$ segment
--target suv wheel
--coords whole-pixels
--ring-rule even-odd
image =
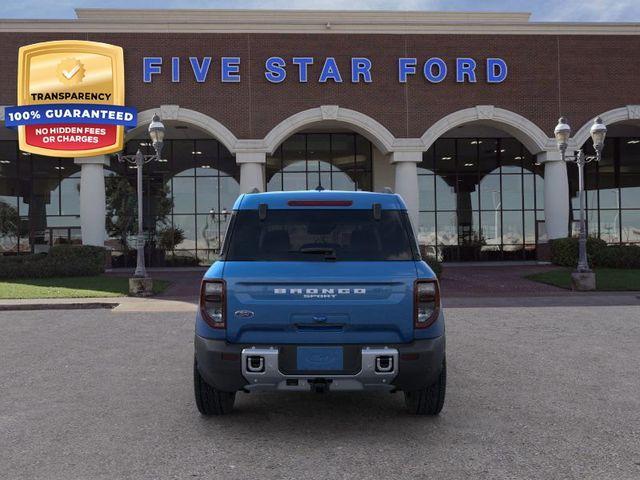
[[[439,414],[443,407],[444,403],[446,387],[446,359],[443,361],[441,373],[433,384],[420,390],[408,391],[404,392],[406,406],[410,413],[420,415],[435,415]]]
[[[212,387],[203,379],[198,370],[197,363],[194,358],[194,387],[195,399],[198,410],[201,414],[206,416],[215,415],[224,415],[232,412],[235,399],[235,392],[226,392],[220,391]]]

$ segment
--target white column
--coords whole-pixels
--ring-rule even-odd
[[[79,158],[75,158],[75,163],[81,165],[80,198],[80,211],[82,242],[85,245],[104,246],[105,236],[106,203],[105,192],[105,185],[103,167],[109,165],[109,158],[106,156],[95,156],[97,157]]]
[[[395,167],[395,184],[394,191],[402,197],[407,207],[408,213],[413,225],[415,233],[417,232],[419,223],[418,213],[419,205],[419,192],[418,185],[417,164],[422,161],[422,151],[402,151],[391,153],[391,162]]]
[[[566,162],[562,161],[560,152],[551,151],[538,154],[537,158],[538,162],[544,164],[544,193],[545,215],[545,222],[548,239],[564,238],[568,236],[569,211],[569,189]]]
[[[266,160],[266,154],[263,152],[236,152],[236,161],[240,166],[240,193],[247,193],[251,191],[255,188],[261,192],[265,190],[264,167]]]

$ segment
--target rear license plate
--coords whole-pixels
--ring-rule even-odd
[[[343,370],[343,347],[297,347],[297,369],[301,371],[334,371]]]

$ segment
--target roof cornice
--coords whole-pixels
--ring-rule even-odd
[[[319,34],[422,34],[533,35],[640,35],[640,23],[577,23],[529,22],[530,13],[370,11],[324,11],[276,10],[150,10],[76,9],[77,19],[64,20],[0,19],[0,32],[103,33],[308,33]]]

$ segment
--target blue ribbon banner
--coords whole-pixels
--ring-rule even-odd
[[[41,105],[5,107],[5,126],[14,128],[19,126],[30,125],[59,124],[98,124],[121,125],[132,128],[137,126],[137,112],[136,108],[114,105],[84,104],[45,104]]]

